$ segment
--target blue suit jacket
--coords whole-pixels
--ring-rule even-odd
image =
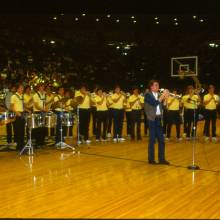
[[[162,115],[162,105],[160,101],[156,100],[152,92],[149,92],[145,94],[144,101],[145,104],[144,105],[145,112],[147,116],[148,120],[155,120],[156,114],[156,109],[159,104],[160,111]]]

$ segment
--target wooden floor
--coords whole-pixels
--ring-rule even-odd
[[[1,186],[0,197],[0,217],[18,218],[53,218],[57,217],[68,218],[181,218],[220,218],[220,143],[206,143],[200,138],[196,145],[196,163],[200,166],[201,170],[194,172],[186,168],[192,163],[192,142],[183,141],[179,143],[174,141],[167,142],[166,147],[167,159],[171,162],[171,166],[157,165],[148,165],[147,160],[147,137],[140,142],[111,143],[112,142],[87,145],[81,145],[77,155],[68,150],[61,151],[51,147],[35,151],[34,157],[23,156],[19,157],[17,152],[0,152],[0,182]],[[199,136],[201,136],[201,124],[200,126]]]

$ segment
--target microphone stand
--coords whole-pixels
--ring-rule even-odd
[[[188,169],[193,170],[199,170],[200,168],[199,166],[195,164],[195,155],[196,139],[196,105],[197,105],[195,100],[190,100],[192,101],[194,105],[193,120],[193,139],[192,154],[192,164],[188,166]]]
[[[76,146],[79,146],[81,144],[80,137],[80,133],[79,129],[80,125],[79,112],[79,105],[77,105],[76,117],[77,121],[77,140],[76,144],[77,142]]]

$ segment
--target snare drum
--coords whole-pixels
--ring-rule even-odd
[[[45,116],[43,114],[39,114],[31,113],[33,114],[29,114],[26,118],[27,127],[30,128],[35,129],[33,128],[45,127]]]
[[[47,114],[46,112],[45,119],[45,127],[50,128],[52,128],[56,127],[57,121],[57,115],[52,112],[48,112]]]
[[[69,127],[73,125],[73,113],[71,112],[64,112],[63,114],[62,121],[62,125],[65,126]]]
[[[16,119],[15,114],[16,113],[12,112],[6,111],[8,112],[1,112],[0,115],[0,125],[5,125],[14,121],[15,121],[15,117]]]

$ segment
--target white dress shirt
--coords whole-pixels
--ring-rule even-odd
[[[159,105],[157,105],[156,110],[156,115],[161,115],[161,113]],[[158,99],[158,93],[156,92],[152,92],[152,93],[154,96],[157,101]]]

